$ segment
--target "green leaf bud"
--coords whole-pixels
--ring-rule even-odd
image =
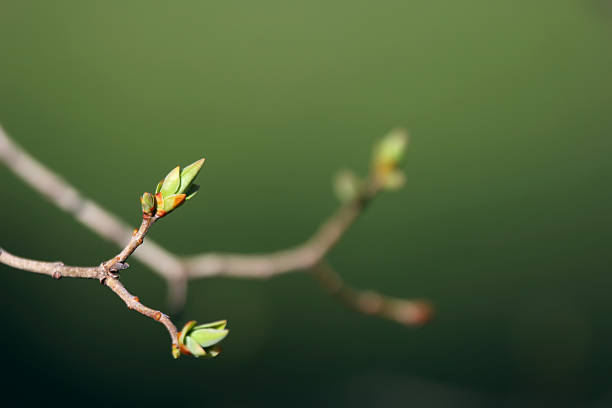
[[[140,198],[143,214],[150,217],[151,216],[155,213],[155,200],[152,194],[145,192]]]

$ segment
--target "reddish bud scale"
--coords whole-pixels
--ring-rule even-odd
[[[167,212],[163,210],[164,206],[164,202],[162,193],[156,193],[155,196],[156,204],[157,208],[156,215],[158,218],[163,217],[166,213]]]
[[[186,194],[179,194],[174,197],[172,204],[172,208],[175,208],[182,204],[184,202],[186,198]]]

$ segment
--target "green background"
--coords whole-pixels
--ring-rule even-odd
[[[398,296],[427,298],[436,305],[436,319],[424,329],[411,329],[351,312],[323,293],[308,276],[296,273],[265,281],[209,279],[191,283],[186,312],[178,321],[229,318],[231,332],[216,360],[171,359],[167,335],[161,326],[125,308],[121,301],[96,282],[64,279],[59,282],[0,266],[2,400],[21,403],[58,402],[93,405],[292,406],[420,407],[609,406],[612,402],[611,194],[612,154],[612,5],[605,0],[327,1],[0,1],[0,122],[22,146],[93,199],[136,226],[139,215],[138,196],[174,166],[207,157],[198,197],[155,227],[150,236],[175,252],[189,254],[213,250],[254,252],[274,250],[301,243],[337,205],[330,188],[332,175],[345,166],[366,173],[372,143],[395,125],[406,126],[414,136],[406,165],[407,185],[401,192],[385,194],[367,211],[329,258],[349,283]],[[0,166],[0,244],[11,252],[33,258],[94,266],[117,250],[87,230]],[[135,260],[122,280],[146,305],[165,308],[165,283]]]

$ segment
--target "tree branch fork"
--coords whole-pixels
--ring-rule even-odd
[[[102,237],[117,244],[122,249],[116,256],[91,267],[69,266],[61,262],[44,262],[19,257],[0,248],[0,262],[17,269],[47,275],[55,279],[65,277],[91,279],[97,279],[123,300],[127,307],[163,324],[169,333],[174,351],[178,343],[178,329],[166,314],[143,305],[136,296],[132,295],[120,281],[120,273],[129,267],[127,260],[133,256],[164,278],[168,284],[170,305],[175,309],[180,308],[185,302],[188,280],[220,276],[242,278],[266,279],[277,275],[300,270],[309,272],[325,291],[349,307],[361,313],[391,320],[403,325],[420,326],[430,319],[432,312],[429,302],[394,298],[370,290],[362,291],[349,287],[325,259],[328,254],[371,202],[384,189],[380,176],[380,169],[373,168],[352,198],[348,200],[331,216],[321,224],[311,237],[299,246],[267,254],[252,254],[206,253],[186,257],[175,255],[149,239],[145,244],[144,239],[158,217],[144,215],[140,227],[134,231],[116,216],[80,194],[78,190],[35,159],[14,142],[0,125],[0,160],[26,183],[49,199],[54,204],[73,215],[76,219]]]

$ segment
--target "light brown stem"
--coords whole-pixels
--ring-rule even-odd
[[[107,278],[104,283],[108,287],[124,301],[126,305],[130,310],[134,310],[150,318],[159,322],[164,325],[169,333],[173,347],[178,347],[177,329],[176,327],[168,316],[160,311],[152,309],[140,303],[139,298],[129,293],[127,290],[119,280],[115,278]]]
[[[144,238],[155,219],[151,218],[144,218],[140,227],[126,246],[119,254],[108,261],[94,267],[84,267],[68,266],[61,262],[44,262],[19,257],[11,254],[0,248],[0,262],[12,267],[26,271],[48,275],[56,279],[64,277],[97,279],[108,287],[124,301],[129,308],[138,312],[163,324],[169,332],[173,347],[178,347],[177,329],[168,316],[161,312],[150,308],[142,304],[137,297],[130,294],[120,281],[115,273],[126,267],[125,261],[143,242]]]

